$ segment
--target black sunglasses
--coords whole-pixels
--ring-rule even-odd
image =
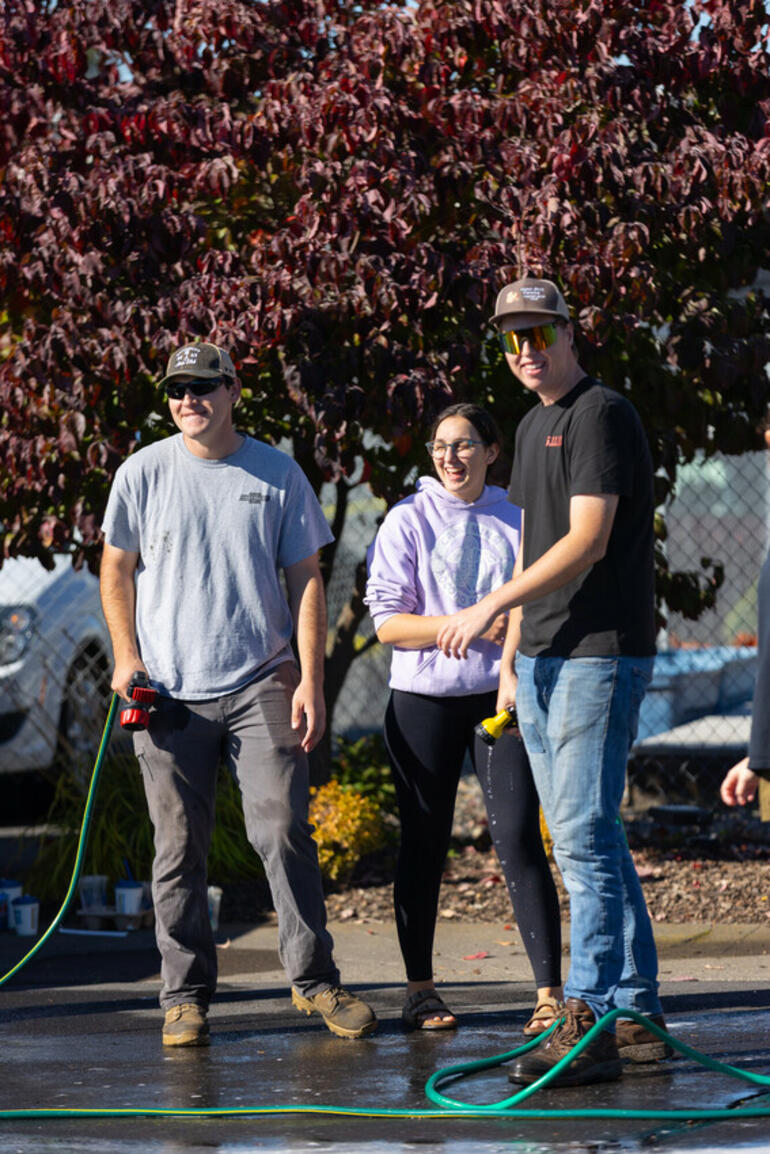
[[[185,382],[166,382],[165,391],[168,398],[175,400],[181,400],[188,393],[197,398],[205,396],[217,390],[224,382],[222,377],[211,379],[196,379]]]

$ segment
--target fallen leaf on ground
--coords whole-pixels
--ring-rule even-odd
[[[475,953],[463,956],[463,960],[478,960],[490,957],[491,955],[486,951],[480,951]]]

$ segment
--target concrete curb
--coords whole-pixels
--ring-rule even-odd
[[[766,924],[658,923],[653,927],[659,952],[661,983],[692,981],[770,985],[770,922]],[[521,982],[531,990],[532,974],[518,930],[507,923],[478,923],[438,920],[434,952],[436,981],[455,983]],[[394,923],[331,922],[329,926],[343,982],[354,985],[404,984],[404,973]],[[56,985],[56,959],[92,958],[96,955],[124,956],[121,969],[127,976],[134,972],[145,980],[160,969],[153,931],[144,928],[121,937],[54,934],[32,961],[24,979]],[[217,934],[220,979],[238,984],[261,982],[284,985],[286,981],[278,954],[278,926],[274,916],[259,925],[224,925]],[[0,977],[13,967],[35,944],[35,938],[21,938],[10,932],[0,934]],[[563,925],[565,976],[569,962],[569,923]]]
[[[694,980],[770,984],[770,925],[688,923],[654,926],[659,953],[661,983]],[[532,986],[531,969],[517,928],[505,929],[505,924],[448,922],[437,923],[434,957],[437,982],[522,982]],[[330,922],[329,927],[335,942],[335,955],[344,982],[355,984],[404,983],[404,974],[394,923]],[[225,937],[218,952],[222,974],[232,979],[243,972],[239,959],[248,967],[248,954],[259,955],[265,962],[272,952],[276,977],[282,974],[277,953],[277,931],[274,923],[255,927],[224,927]],[[569,923],[563,924],[564,974],[568,969]]]

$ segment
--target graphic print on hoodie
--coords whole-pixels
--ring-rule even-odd
[[[476,502],[468,503],[448,491],[433,477],[419,479],[416,493],[395,505],[387,515],[368,554],[369,576],[365,600],[377,629],[391,616],[400,613],[434,616],[450,614],[474,604],[511,577],[520,541],[521,510],[509,502],[503,488],[486,485]],[[390,687],[418,693],[464,695],[489,691],[498,685],[501,646],[482,639],[471,644],[466,661],[447,658],[434,646],[420,650],[393,648]]]

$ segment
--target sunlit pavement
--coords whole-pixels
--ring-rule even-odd
[[[533,1004],[529,971],[517,933],[500,925],[440,924],[437,939],[437,974],[446,1000],[461,1019],[457,1032],[406,1034],[399,1023],[403,989],[393,926],[344,924],[332,926],[343,981],[372,1003],[381,1021],[377,1032],[366,1040],[347,1041],[331,1036],[318,1017],[308,1018],[292,1008],[276,952],[276,926],[227,927],[219,933],[220,988],[210,1016],[213,1037],[209,1049],[170,1051],[160,1045],[161,1014],[157,1006],[158,960],[151,932],[139,931],[120,939],[56,935],[0,992],[0,1110],[78,1109],[88,1107],[201,1110],[304,1105],[371,1110],[434,1110],[423,1088],[436,1069],[509,1051],[522,1042],[520,1030]],[[520,1107],[534,1110],[735,1108],[735,1120],[708,1123],[619,1119],[373,1118],[325,1114],[236,1116],[0,1120],[0,1147],[4,1152],[59,1151],[71,1152],[308,1150],[355,1151],[512,1151],[521,1154],[600,1152],[770,1149],[770,1119],[741,1119],[740,1106],[763,1093],[759,1088],[704,1068],[686,1056],[659,1065],[627,1067],[619,1083],[539,1093]],[[656,926],[661,958],[662,991],[669,1028],[678,1039],[719,1061],[770,1076],[770,927],[758,927]],[[444,1087],[447,1094],[473,1104],[497,1102],[513,1094],[504,1065]],[[0,935],[0,973],[5,974],[33,943],[6,933]]]

